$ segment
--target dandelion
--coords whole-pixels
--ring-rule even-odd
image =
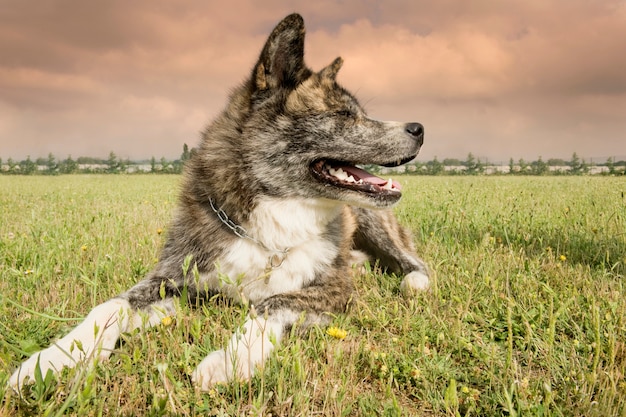
[[[156,231],[158,235],[161,235],[163,233],[163,229],[162,228],[158,228]]]
[[[166,327],[171,325],[173,321],[173,318],[170,316],[164,316],[161,320],[161,324]]]
[[[343,329],[334,326],[327,329],[326,333],[331,336],[337,339],[342,340],[347,336],[347,331]]]
[[[84,244],[81,248],[81,249],[83,252],[87,251],[87,246],[85,245]]]
[[[380,369],[380,373],[381,375],[385,375],[388,371],[388,367],[384,364],[382,365],[381,365]]]
[[[560,255],[559,259],[560,259],[561,262],[563,262],[568,258],[564,255]]]

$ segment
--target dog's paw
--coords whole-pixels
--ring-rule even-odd
[[[55,347],[52,347],[34,354],[20,365],[11,376],[9,380],[9,386],[19,392],[23,385],[35,382],[35,373],[38,365],[43,378],[50,369],[54,373],[58,373],[63,367],[67,366],[66,360],[67,355]]]
[[[9,384],[15,391],[19,391],[24,384],[35,383],[35,375],[38,366],[42,376],[44,379],[49,370],[55,375],[61,372],[64,367],[74,367],[79,362],[84,359],[85,355],[74,345],[69,349],[63,349],[58,343],[34,354],[21,364],[9,379]]]
[[[401,292],[406,296],[414,295],[419,292],[426,291],[429,287],[429,277],[425,274],[419,271],[413,271],[406,275],[401,283],[400,288]]]
[[[225,350],[219,350],[211,353],[197,366],[192,375],[192,381],[203,391],[209,391],[214,384],[227,383],[232,379],[232,373],[233,365],[230,360],[227,360]]]

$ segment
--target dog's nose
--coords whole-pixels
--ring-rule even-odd
[[[418,142],[420,147],[423,143],[424,137],[424,128],[422,124],[418,123],[408,123],[405,127],[406,132],[416,139]]]

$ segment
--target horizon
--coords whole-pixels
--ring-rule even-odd
[[[546,163],[550,161],[562,161],[566,163],[572,160],[574,153],[582,161],[594,164],[606,164],[610,159],[615,163],[621,163],[626,162],[626,154],[620,155],[614,155],[603,157],[588,157],[579,154],[574,150],[569,156],[545,158],[540,155],[534,158],[517,158],[512,156],[507,158],[495,160],[477,155],[471,152],[463,158],[434,155],[431,159],[424,159],[419,156],[403,165],[412,165],[431,162],[435,160],[442,163],[445,161],[455,160],[464,163],[471,154],[477,161],[487,165],[500,166],[509,165],[511,158],[516,164],[521,160],[528,163],[532,163],[541,160]],[[117,161],[128,162],[135,164],[143,164],[150,163],[153,157],[158,164],[164,157],[167,162],[181,161],[182,153],[175,157],[167,157],[163,155],[153,155],[149,157],[131,158],[121,156],[110,150],[109,155],[104,156],[81,155],[77,156],[69,155],[62,157],[52,154],[56,162],[60,162],[65,161],[71,158],[74,162],[80,159],[90,159],[105,162],[110,158],[111,153],[114,153]],[[2,166],[6,165],[8,160],[10,159],[17,164],[24,162],[29,158],[33,162],[47,160],[50,154],[37,156],[29,155],[21,159],[0,155],[0,162]],[[190,151],[194,149],[193,146]]]

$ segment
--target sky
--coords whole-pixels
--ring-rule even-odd
[[[107,157],[110,152],[131,160],[180,157],[184,143],[196,147],[202,131],[223,108],[230,91],[247,77],[271,29],[286,15],[295,11],[303,15],[306,25],[305,60],[312,69],[319,70],[340,55],[345,61],[337,80],[356,95],[373,119],[423,123],[426,133],[420,159],[464,158],[470,153],[487,161],[508,163],[509,158],[530,160],[556,158],[570,159],[572,154],[604,161],[609,157],[626,160],[626,0],[344,0],[295,1],[117,0],[100,1],[68,0],[0,0],[0,158],[46,157],[50,152],[59,158],[84,156]]]

